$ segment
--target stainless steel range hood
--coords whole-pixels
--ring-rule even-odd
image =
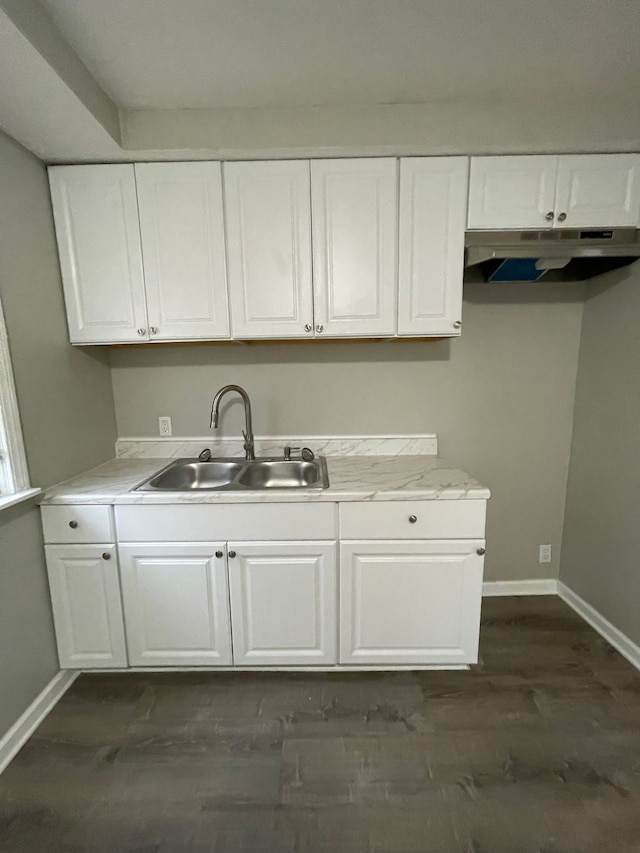
[[[632,228],[610,229],[572,229],[532,231],[467,231],[465,239],[465,267],[479,267],[487,281],[536,281],[547,273],[560,280],[583,280],[631,263],[640,258],[640,230]]]

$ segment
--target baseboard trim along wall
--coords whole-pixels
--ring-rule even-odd
[[[488,581],[483,583],[482,595],[487,597],[504,596],[555,595],[558,591],[558,580],[550,578],[548,579],[529,579],[513,581]]]
[[[506,596],[557,595],[580,616],[614,648],[637,669],[640,670],[640,647],[631,640],[575,592],[557,579],[531,579],[515,581],[490,581],[483,583],[483,597]]]
[[[80,672],[68,670],[62,670],[53,678],[0,740],[0,774],[4,771],[11,761],[40,724],[61,698],[78,676]]]
[[[559,580],[558,585],[558,595],[566,603],[637,669],[640,670],[640,647],[631,640],[582,598]]]

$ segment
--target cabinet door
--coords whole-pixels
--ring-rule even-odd
[[[45,551],[60,664],[61,668],[104,668],[127,667],[127,660],[115,545],[47,545]]]
[[[555,192],[558,158],[551,155],[535,156],[513,156],[471,157],[470,173],[468,223],[468,229],[538,229],[551,227],[554,212]]]
[[[263,543],[241,543],[229,543],[229,571],[235,664],[244,665],[303,665],[332,664],[336,662],[336,581],[335,542]]]
[[[144,544],[119,545],[123,602],[130,664],[134,666],[205,666],[228,665],[232,663],[227,576],[224,543],[189,544]]]
[[[214,162],[191,162],[187,163],[152,163],[135,165],[150,336],[151,341],[173,339],[213,339],[229,337],[225,251],[220,163]]]
[[[626,226],[637,227],[640,222],[640,154],[623,155],[590,155],[560,156],[559,161],[554,227],[562,228],[579,227],[619,227]]]
[[[72,343],[138,342],[147,339],[148,335],[136,193],[133,165],[113,165],[50,167],[49,176],[70,337]]]
[[[311,262],[311,235],[309,169],[308,161],[226,163],[224,167],[229,289],[233,338],[279,338],[311,336],[313,320]]]
[[[483,566],[483,557],[476,553],[484,544],[482,540],[435,540],[431,541],[352,541],[341,544],[340,603],[340,662],[344,664],[469,664],[477,661]]]
[[[400,161],[399,275],[398,334],[403,335],[455,335],[460,333],[463,280],[464,240],[467,211],[468,158],[462,157],[405,158]]]
[[[397,258],[397,163],[396,158],[312,160],[311,171],[314,295],[316,335],[339,336],[395,335],[396,329]]]

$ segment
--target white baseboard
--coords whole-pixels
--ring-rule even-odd
[[[558,593],[558,581],[555,579],[525,579],[527,580],[507,581],[488,581],[483,583],[482,595],[487,597],[500,596],[552,595]]]
[[[0,772],[1,774],[43,720],[57,703],[78,676],[80,672],[67,670],[62,670],[54,677],[0,740]]]
[[[580,596],[559,580],[558,585],[558,595],[565,602],[637,669],[640,670],[640,647],[618,629]]]

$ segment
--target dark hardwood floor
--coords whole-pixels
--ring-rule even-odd
[[[380,674],[134,674],[81,676],[0,778],[0,850],[15,853],[134,853],[208,853],[318,851],[333,853],[626,853],[640,850],[640,675],[557,598],[493,598],[484,600],[480,665],[471,671]]]

